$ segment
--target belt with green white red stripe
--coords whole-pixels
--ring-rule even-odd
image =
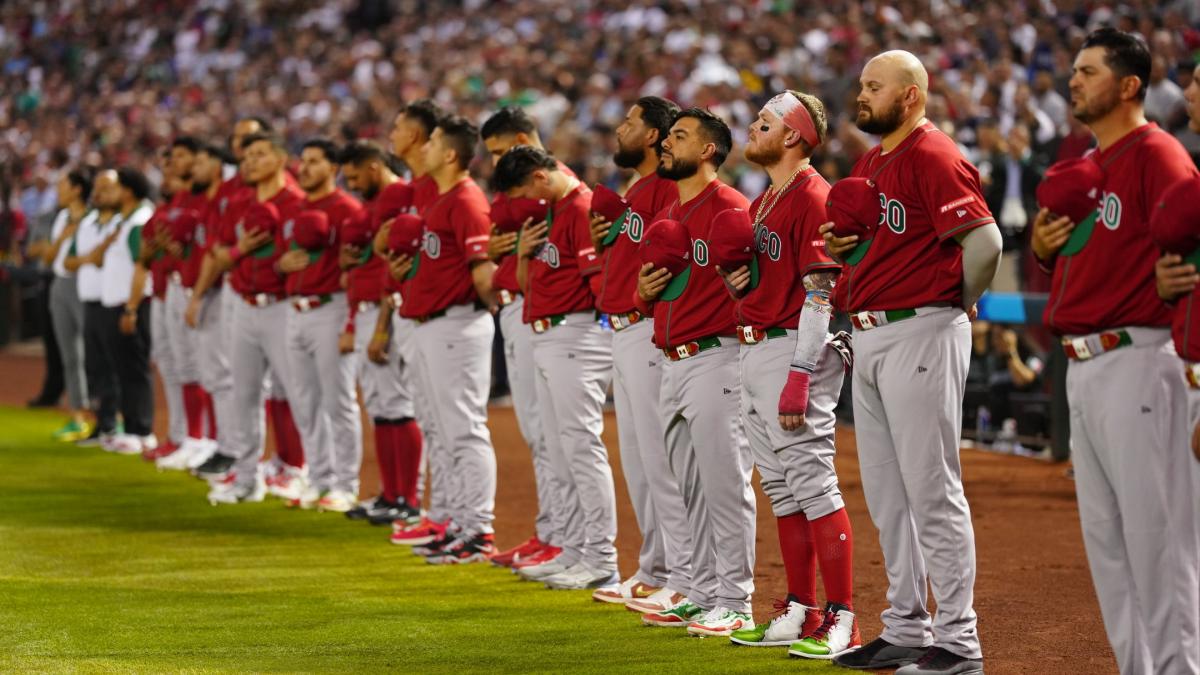
[[[1124,347],[1133,345],[1133,340],[1127,330],[1108,331],[1086,336],[1074,338],[1063,338],[1062,343],[1065,354],[1071,360],[1082,361],[1094,358],[1104,353]]]
[[[897,310],[871,311],[854,312],[849,315],[852,325],[859,330],[870,330],[881,326],[917,316],[916,309],[901,309]]]
[[[773,338],[784,337],[787,335],[787,330],[779,327],[765,329],[761,329],[751,326],[738,326],[737,331],[739,343],[751,345],[761,343]]]
[[[333,294],[322,294],[320,295],[303,296],[292,299],[292,303],[293,307],[296,311],[305,312],[315,309],[330,302],[333,298]]]
[[[722,346],[722,342],[718,336],[709,336],[678,345],[670,346],[662,350],[665,356],[672,361],[677,361],[692,357],[701,352],[714,348]]]

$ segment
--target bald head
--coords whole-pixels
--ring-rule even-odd
[[[863,131],[885,137],[915,119],[923,118],[928,94],[928,73],[914,54],[901,50],[892,50],[880,54],[868,61],[860,77],[861,91],[857,100],[858,106],[856,125]]]

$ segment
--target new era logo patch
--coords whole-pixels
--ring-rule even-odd
[[[919,373],[923,373],[927,372],[927,368],[923,366],[918,366],[917,368],[917,372]]]
[[[1151,408],[1147,406],[1141,406],[1139,411],[1143,414],[1147,414],[1152,412]]]
[[[723,394],[727,395],[732,393],[732,390],[728,388],[723,388]]]

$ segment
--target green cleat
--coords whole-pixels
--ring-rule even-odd
[[[71,420],[52,434],[52,438],[57,441],[66,443],[75,442],[87,438],[90,434],[92,429],[90,423]]]
[[[760,647],[786,647],[806,636],[820,626],[824,617],[824,612],[818,608],[805,606],[790,596],[786,602],[775,601],[776,612],[782,610],[780,614],[766,623],[759,624],[753,627],[734,631],[730,634],[731,642],[738,645]]]

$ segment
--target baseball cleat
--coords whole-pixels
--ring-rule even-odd
[[[581,561],[562,572],[540,579],[546,587],[553,590],[581,590],[597,588],[614,584],[620,580],[616,571],[601,571],[593,568]]]
[[[184,440],[184,446],[190,442],[197,447],[190,454],[186,466],[188,470],[193,472],[217,452],[217,445],[214,440],[206,439],[193,439],[189,438]]]
[[[685,597],[671,607],[661,612],[643,614],[641,618],[643,624],[650,626],[663,627],[673,627],[684,628],[691,622],[704,614],[704,610],[690,601]]]
[[[253,481],[248,483],[239,483],[235,474],[231,473],[222,480],[212,485],[208,494],[208,500],[211,505],[226,504],[233,504],[243,502],[259,502],[263,501],[266,491],[265,483],[261,475],[257,475]]]
[[[491,561],[494,565],[505,567],[511,567],[516,560],[530,555],[542,549],[545,545],[536,535],[516,546],[506,550],[498,552],[492,556]]]
[[[104,439],[115,435],[117,431],[101,431],[98,427],[94,427],[89,435],[74,442],[79,447],[100,447]]]
[[[786,647],[812,634],[822,624],[826,613],[815,607],[806,606],[795,600],[794,596],[789,596],[787,601],[775,601],[775,609],[782,612],[767,622],[751,627],[733,631],[730,635],[731,642],[739,645],[759,647]]]
[[[597,589],[592,595],[593,601],[615,604],[624,604],[631,600],[648,598],[661,589],[644,583],[634,576],[614,586],[606,586]]]
[[[421,520],[415,525],[394,531],[390,539],[393,544],[402,545],[418,546],[430,543],[442,536],[446,533],[448,523],[438,523],[423,516]]]
[[[92,431],[92,425],[85,421],[69,420],[64,426],[52,433],[52,439],[59,442],[72,443],[83,440],[89,437]]]
[[[268,493],[277,497],[288,503],[295,502],[302,502],[309,488],[305,467],[298,467],[284,466],[281,471],[274,476],[274,480],[266,482]],[[307,506],[298,503],[301,507],[310,508],[311,504]]]
[[[957,655],[937,646],[929,648],[917,661],[897,669],[895,675],[981,675],[984,673],[982,659],[971,659]]]
[[[829,660],[841,655],[861,648],[862,643],[854,614],[843,606],[835,603],[829,603],[822,623],[816,630],[791,645],[788,652],[791,656],[815,659]]]
[[[157,447],[157,440],[152,436],[142,437],[130,434],[118,434],[108,438],[102,442],[101,446],[104,451],[122,455],[140,455],[146,447]],[[149,439],[154,439],[154,444],[151,446]]]
[[[153,448],[144,448],[141,455],[144,461],[154,462],[158,459],[166,456],[178,450],[178,444],[168,440]]]
[[[562,559],[564,556],[560,554],[541,563],[518,568],[514,572],[524,580],[535,581],[542,581],[551,576],[567,571],[572,566]]]
[[[663,612],[673,607],[686,598],[684,595],[669,588],[664,587],[646,598],[631,599],[625,603],[626,609],[642,614]]]
[[[729,609],[717,606],[704,615],[697,618],[688,624],[687,629],[688,634],[697,637],[729,637],[733,631],[753,626],[753,619],[749,613]]]
[[[426,556],[426,562],[430,564],[461,564],[477,562],[486,562],[491,555],[495,553],[494,535],[489,533],[468,536],[464,534],[449,541],[439,549]]]
[[[284,503],[290,508],[299,508],[305,510],[309,510],[315,508],[317,504],[323,496],[322,492],[314,486],[306,484],[299,494],[288,500]]]
[[[223,476],[231,469],[235,461],[233,457],[218,452],[211,455],[201,464],[194,469],[194,473],[199,477],[208,478]],[[268,479],[268,487],[271,482]]]
[[[349,520],[366,520],[368,516],[368,512],[374,512],[391,505],[382,494],[370,499],[361,501],[351,509],[347,510],[344,514]]]
[[[526,556],[518,558],[512,563],[511,568],[515,573],[524,568],[539,565],[558,557],[562,552],[562,548],[552,545],[543,545],[542,548]]]
[[[316,504],[317,510],[323,512],[331,512],[344,513],[354,507],[355,496],[346,491],[340,490],[330,490],[320,497]]]
[[[160,457],[156,462],[156,467],[161,470],[187,470],[190,464],[195,461],[197,453],[206,452],[207,448],[201,444],[193,443],[189,445],[185,440],[175,451],[168,455]]]
[[[367,513],[366,520],[372,525],[386,525],[400,521],[409,522],[415,515],[416,520],[411,522],[419,522],[420,516],[420,511],[409,506],[404,498],[400,497],[394,502],[382,504],[375,510]]]
[[[873,669],[894,668],[911,664],[921,658],[930,650],[926,647],[907,647],[893,644],[880,637],[858,649],[832,658],[833,663],[842,667],[854,669]]]

